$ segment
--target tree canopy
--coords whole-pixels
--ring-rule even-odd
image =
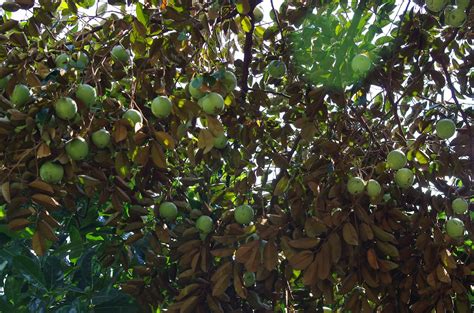
[[[6,0],[0,8],[0,312],[327,312],[472,312],[474,271],[473,178],[473,6],[470,1],[420,0],[263,0],[83,0]]]

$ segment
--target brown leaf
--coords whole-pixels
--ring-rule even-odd
[[[205,154],[212,150],[214,146],[214,137],[210,131],[206,129],[201,129],[201,130],[198,137],[198,148],[200,149],[204,149],[203,153]]]
[[[6,202],[9,203],[11,202],[10,188],[10,184],[7,180],[7,182],[3,183],[1,187],[2,193],[2,195]]]
[[[239,266],[234,266],[233,276],[234,288],[237,294],[240,298],[245,299],[247,298],[247,293],[248,293],[247,289],[243,286],[242,279],[240,273]]]
[[[37,225],[37,228],[42,237],[43,237],[51,241],[56,241],[59,239],[58,238],[54,232],[54,231],[48,223],[42,220],[40,220]]]
[[[124,243],[127,245],[130,245],[142,238],[144,237],[143,233],[136,233],[132,235],[126,239]]]
[[[376,243],[376,247],[385,255],[392,257],[397,258],[399,257],[399,253],[398,249],[394,246],[386,242],[378,241]]]
[[[33,188],[52,195],[54,192],[54,190],[52,186],[41,180],[37,179],[30,183],[29,182],[29,187]]]
[[[305,237],[307,238],[302,238],[295,240],[290,240],[288,243],[291,247],[299,249],[310,249],[314,248],[319,244],[320,240],[319,238],[309,238]]]
[[[175,149],[175,141],[173,137],[169,134],[165,132],[161,131],[158,131],[154,133],[155,137],[162,146],[166,149]]]
[[[436,275],[439,281],[450,284],[451,283],[451,279],[449,274],[446,269],[443,266],[439,265],[438,265],[436,269]]]
[[[378,259],[378,263],[380,267],[380,270],[383,272],[388,272],[394,269],[399,267],[400,266],[396,263],[389,260]]]
[[[51,151],[49,147],[46,143],[41,143],[37,150],[37,157],[38,159],[50,156],[51,155]]]
[[[228,261],[219,266],[219,268],[215,271],[211,277],[211,282],[214,283],[218,281],[222,276],[231,276],[232,271],[233,267],[233,263],[229,261]]]
[[[362,266],[360,270],[360,271],[365,282],[366,283],[371,287],[373,288],[377,288],[379,285],[379,281],[377,277],[376,273],[372,273],[368,270],[370,269],[365,266]]]
[[[13,231],[16,231],[21,230],[28,226],[30,223],[27,219],[21,218],[16,218],[18,219],[14,219],[8,222],[8,228]]]
[[[201,285],[197,283],[193,283],[195,284],[189,284],[182,288],[179,293],[175,298],[176,301],[180,301],[186,298],[190,295],[193,294],[201,288]]]
[[[127,130],[126,126],[119,122],[118,121],[115,125],[113,133],[113,136],[116,143],[118,143],[126,139],[127,137]]]
[[[265,245],[264,252],[264,261],[263,259],[264,267],[269,271],[275,269],[278,264],[278,250],[276,245],[274,241],[270,241]]]
[[[343,227],[343,237],[346,243],[347,243],[350,245],[355,245],[355,246],[359,244],[358,241],[358,237],[357,232],[354,226],[350,223],[346,223]]]
[[[379,266],[377,257],[374,249],[373,248],[369,248],[367,251],[367,259],[369,264],[372,268],[376,270],[379,269]]]
[[[329,251],[327,244],[325,245],[324,245],[320,252],[317,254],[315,259],[317,263],[317,275],[319,279],[323,280],[328,278],[330,274],[330,268],[331,270]]]
[[[209,307],[210,311],[213,313],[224,313],[224,311],[219,301],[214,297],[209,294],[207,294],[206,297],[206,302]]]
[[[238,248],[235,254],[235,260],[240,263],[244,263],[256,253],[253,252],[259,249],[260,241],[256,240],[250,242],[243,245]]]
[[[212,295],[215,297],[222,296],[220,295],[224,294],[230,283],[231,276],[229,272],[224,275],[220,276],[218,280],[217,281],[213,283],[212,291]]]
[[[341,256],[341,252],[342,246],[339,235],[337,233],[333,232],[329,237],[328,242],[330,253],[331,260],[333,264],[339,263],[338,262]]]
[[[26,208],[24,208],[12,210],[8,210],[7,212],[7,216],[9,220],[11,220],[19,218],[27,218],[34,214],[36,212],[34,208],[30,207]]]
[[[168,229],[166,229],[159,225],[156,225],[155,229],[155,233],[160,241],[162,242],[169,243],[170,241],[170,235]]]
[[[303,278],[303,283],[306,285],[310,286],[315,284],[317,280],[317,265],[318,267],[316,260],[314,260],[307,268],[304,273]]]
[[[56,228],[60,226],[60,223],[49,214],[49,212],[45,211],[41,211],[39,215],[39,218],[44,221],[48,223],[52,228]]]
[[[42,256],[45,254],[45,250],[46,250],[44,238],[42,237],[38,231],[36,232],[35,232],[32,238],[32,247],[35,252],[38,256]]]
[[[288,259],[289,262],[292,267],[299,270],[304,270],[312,263],[314,258],[314,254],[312,251],[308,250],[304,250],[297,253]]]
[[[165,169],[167,168],[166,157],[163,150],[160,145],[156,142],[153,142],[151,148],[151,155],[153,163],[159,168]]]
[[[35,194],[30,198],[36,203],[52,209],[59,209],[60,207],[60,205],[58,201],[57,201],[52,197],[48,195],[42,194]]]
[[[128,232],[138,230],[144,227],[146,225],[142,222],[133,222],[131,223],[127,223],[123,230],[123,231]]]
[[[184,302],[180,307],[180,313],[188,313],[195,312],[196,306],[199,302],[199,296],[192,296],[187,299]]]
[[[234,254],[235,250],[234,248],[222,248],[218,249],[215,249],[210,251],[210,252],[213,256],[223,258],[221,257],[226,257],[231,256]]]
[[[217,137],[218,136],[224,133],[224,128],[221,123],[218,119],[212,116],[208,115],[207,118],[208,127],[213,136]]]
[[[446,249],[444,249],[440,251],[440,257],[443,264],[446,268],[452,269],[456,269],[457,265],[455,260],[452,256],[450,251]]]

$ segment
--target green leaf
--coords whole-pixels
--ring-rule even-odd
[[[27,257],[22,255],[17,256],[13,257],[13,264],[15,264],[15,268],[20,271],[25,278],[36,285],[44,288],[45,284],[45,279],[41,270],[38,264],[31,259]]]
[[[241,21],[241,25],[243,29],[246,33],[250,32],[252,28],[252,24],[249,17],[247,16],[245,16]]]
[[[139,22],[140,21],[144,26],[148,26],[149,21],[149,17],[144,11],[143,6],[141,3],[137,2],[136,7],[136,16]]]
[[[85,8],[87,9],[91,7],[95,4],[95,0],[79,0],[81,1],[77,1],[77,3],[80,7]]]

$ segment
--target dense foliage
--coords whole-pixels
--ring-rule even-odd
[[[279,8],[272,1],[242,0],[155,0],[135,1],[4,0],[0,14],[0,312],[318,312],[329,310],[344,312],[470,312],[472,303],[474,227],[469,205],[473,197],[473,14],[470,1],[372,0],[285,0]]]

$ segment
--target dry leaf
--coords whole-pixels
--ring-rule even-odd
[[[357,232],[354,226],[350,223],[346,223],[343,227],[343,237],[346,243],[350,244],[348,245],[355,245],[353,246],[359,245]]]

